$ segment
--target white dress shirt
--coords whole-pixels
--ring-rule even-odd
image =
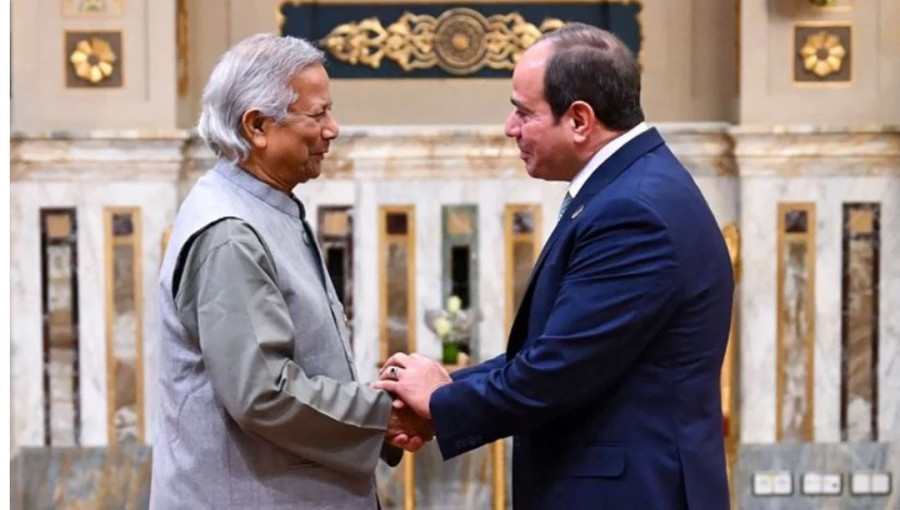
[[[649,127],[645,122],[641,122],[636,126],[611,141],[600,149],[576,175],[570,182],[568,189],[568,194],[574,199],[578,192],[598,167],[603,163],[624,145],[636,137],[649,129]]]

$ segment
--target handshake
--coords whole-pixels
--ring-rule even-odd
[[[372,384],[374,388],[388,391],[394,398],[393,404],[386,434],[387,441],[394,446],[414,453],[434,437],[429,404],[431,396],[438,388],[452,382],[450,376],[440,363],[422,355],[397,353],[390,357],[385,363],[381,371],[379,380]]]

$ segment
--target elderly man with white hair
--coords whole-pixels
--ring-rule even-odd
[[[294,187],[318,176],[330,143],[338,134],[322,52],[300,39],[263,34],[239,42],[220,59],[205,88],[198,132],[219,157],[219,163],[199,180],[179,208],[160,274],[161,342],[159,348],[158,419],[154,445],[150,507],[155,509],[242,508],[346,509],[379,507],[373,474],[379,457],[396,466],[403,448],[415,450],[431,437],[430,425],[407,409],[393,409],[391,395],[357,381],[343,312],[306,219],[303,204],[291,193]]]

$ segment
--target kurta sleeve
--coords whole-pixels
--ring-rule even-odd
[[[201,232],[188,249],[175,299],[180,319],[190,333],[199,339],[200,350],[216,396],[233,419],[247,434],[256,434],[301,457],[351,474],[371,475],[383,450],[391,403],[390,394],[356,382],[342,382],[323,376],[308,377],[293,359],[295,329],[285,300],[275,282],[275,265],[264,245],[250,226],[238,219],[226,219],[214,224]]]

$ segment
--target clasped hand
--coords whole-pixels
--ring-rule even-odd
[[[416,451],[433,438],[434,434],[431,424],[431,415],[429,405],[431,395],[440,387],[452,382],[448,372],[437,362],[422,355],[397,353],[388,359],[381,371],[379,380],[372,384],[374,388],[386,390],[395,397],[386,436],[391,444],[409,451]]]

